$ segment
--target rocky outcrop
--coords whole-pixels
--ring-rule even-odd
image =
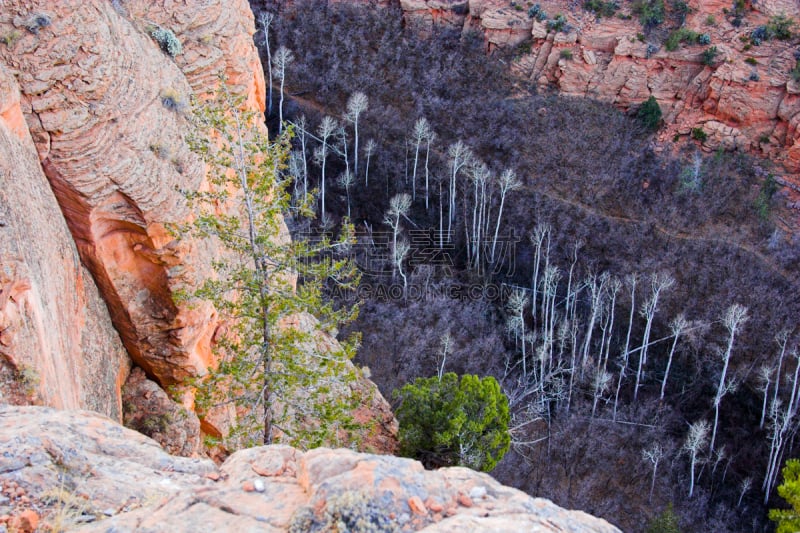
[[[62,527],[85,531],[290,531],[331,531],[338,522],[352,530],[399,531],[483,531],[618,532],[617,528],[581,512],[567,511],[543,499],[532,498],[519,491],[503,486],[487,475],[459,467],[426,472],[418,462],[392,457],[360,454],[347,450],[319,449],[304,453],[286,446],[259,447],[236,452],[219,469],[210,461],[170,457],[153,441],[94,414],[32,407],[18,408],[0,407],[0,486],[15,489],[13,498],[0,499],[0,521],[18,521],[22,515],[46,525],[60,519]]]
[[[62,408],[83,408],[95,410],[121,420],[120,386],[126,379],[130,363],[92,278],[81,264],[76,249],[41,166],[20,106],[20,96],[15,79],[0,64],[0,403],[42,403]]]
[[[200,422],[196,414],[177,404],[171,400],[165,391],[154,382],[148,379],[140,368],[134,368],[122,389],[124,410],[123,415],[123,422],[126,427],[134,429],[154,439],[170,454],[184,456],[197,456],[201,450],[200,433]]]

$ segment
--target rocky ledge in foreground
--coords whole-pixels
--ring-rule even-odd
[[[616,532],[620,530],[603,521],[579,511],[569,511],[502,485],[489,476],[460,467],[428,472],[416,461],[388,456],[361,454],[346,450],[317,449],[306,453],[286,446],[267,446],[238,451],[219,467],[209,460],[169,456],[155,442],[100,415],[83,411],[59,411],[48,408],[0,406],[0,529],[25,530],[47,525],[68,530],[116,532],[195,531],[469,531]]]

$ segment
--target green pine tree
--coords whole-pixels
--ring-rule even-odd
[[[784,482],[777,487],[778,494],[791,506],[791,509],[771,509],[769,512],[769,519],[777,523],[776,533],[792,533],[800,531],[800,460],[796,459],[788,459],[782,471]]]
[[[328,340],[342,323],[355,318],[356,308],[336,308],[323,298],[322,284],[329,279],[347,288],[357,283],[357,273],[352,262],[337,257],[336,250],[348,247],[352,237],[352,227],[346,224],[337,243],[324,238],[316,242],[290,240],[282,216],[290,210],[289,180],[283,176],[290,147],[291,128],[273,142],[267,138],[260,114],[244,111],[243,99],[233,96],[223,81],[215,99],[194,106],[194,132],[189,141],[194,151],[202,156],[210,168],[208,189],[188,194],[196,221],[181,231],[213,241],[223,250],[223,259],[214,263],[215,274],[189,297],[212,301],[225,326],[217,340],[218,368],[196,383],[199,411],[235,410],[237,423],[223,440],[226,449],[278,441],[305,448],[326,444],[340,445],[352,439],[359,428],[349,414],[360,401],[351,385],[357,377],[349,359],[355,354],[357,335],[338,345]],[[309,214],[308,206],[301,206],[299,210]]]
[[[681,533],[678,517],[673,508],[672,503],[669,503],[666,509],[659,514],[649,522],[645,531],[647,533]]]
[[[465,375],[460,378],[454,373],[446,373],[441,377],[419,378],[395,391],[394,396],[402,402],[395,412],[400,426],[399,433],[402,454],[419,460],[428,467],[437,467],[459,465],[490,472],[510,447],[508,400],[493,377],[480,378],[473,375]]]
[[[653,131],[658,129],[660,125],[662,117],[662,112],[659,105],[654,96],[650,96],[640,107],[637,113],[637,117],[646,129]]]

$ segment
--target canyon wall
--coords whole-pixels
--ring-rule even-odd
[[[796,40],[782,41],[774,39],[757,46],[751,45],[749,37],[755,28],[768,23],[771,16],[784,15],[800,22],[800,7],[797,2],[773,0],[748,3],[739,27],[732,24],[731,1],[702,2],[690,0],[683,27],[710,36],[710,46],[686,42],[673,51],[666,50],[664,42],[670,30],[678,28],[669,9],[663,26],[647,33],[631,8],[631,2],[620,2],[621,9],[614,16],[601,18],[581,8],[582,3],[559,0],[522,1],[480,0],[458,1],[428,0],[398,0],[408,23],[424,30],[437,25],[482,33],[488,49],[513,48],[515,57],[511,69],[541,91],[555,90],[566,96],[589,97],[614,104],[625,110],[634,108],[653,95],[664,112],[664,126],[657,135],[662,143],[688,138],[694,128],[702,128],[707,136],[702,145],[707,151],[719,148],[744,150],[783,164],[791,175],[800,172],[800,85],[790,73],[795,67]],[[561,32],[548,27],[548,22],[561,13],[567,21]],[[534,4],[548,17],[540,21],[527,13]],[[718,54],[704,65],[703,52],[715,45]]]
[[[90,408],[121,421],[120,385],[126,380],[130,362],[92,278],[82,265],[79,256],[41,166],[20,106],[20,96],[16,81],[0,64],[0,403],[39,402],[62,408]]]
[[[62,285],[40,286],[23,270],[0,280],[0,325],[13,318],[30,285],[61,328],[40,327],[56,340],[71,343],[68,348],[48,355],[50,362],[33,361],[31,374],[41,373],[41,382],[56,391],[42,396],[46,405],[90,408],[113,397],[114,410],[103,410],[119,419],[120,387],[131,365],[120,349],[119,338],[138,371],[126,391],[126,422],[139,425],[142,412],[151,419],[170,419],[177,428],[170,433],[187,442],[167,442],[173,437],[160,433],[171,451],[189,454],[199,451],[200,423],[194,413],[192,379],[206,375],[217,363],[213,340],[221,321],[211,302],[177,297],[191,292],[213,273],[212,263],[224,253],[215,241],[181,234],[174,229],[193,220],[184,193],[206,187],[206,165],[189,149],[185,139],[190,130],[190,97],[214,93],[223,75],[233,94],[244,96],[246,109],[262,113],[265,107],[265,79],[252,37],[256,29],[246,0],[213,0],[201,3],[170,0],[67,0],[58,2],[7,0],[0,11],[0,66],[8,72],[4,102],[5,133],[18,138],[7,150],[25,158],[32,174],[17,177],[20,192],[30,189],[32,180],[49,180],[51,205],[41,208],[40,221],[14,212],[8,217],[28,231],[13,238],[2,258],[4,269],[18,249],[35,248],[67,277]],[[87,372],[113,376],[110,386],[97,390],[97,400],[81,399],[80,387],[90,387],[90,381],[61,392],[52,377],[78,372],[75,358],[82,357]],[[230,408],[205,421],[204,429],[214,434],[223,433],[236,415]],[[103,353],[90,333],[110,331],[109,314],[117,344]],[[29,353],[42,351],[35,328],[16,336]],[[48,217],[54,227],[70,228],[48,242],[37,240]],[[392,414],[372,383],[366,382],[359,385],[375,391],[375,404]],[[95,292],[95,284],[110,313],[103,310]],[[180,43],[170,49],[162,36]],[[98,320],[87,314],[105,312]],[[26,152],[16,148],[27,141]],[[40,258],[24,258],[32,265]],[[177,405],[162,390],[169,390]]]

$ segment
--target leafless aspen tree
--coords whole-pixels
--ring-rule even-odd
[[[440,337],[441,350],[437,360],[438,373],[437,374],[439,381],[441,381],[446,363],[447,357],[451,349],[452,349],[453,339],[449,331],[444,334]]]
[[[761,365],[758,370],[757,377],[757,386],[759,391],[763,394],[762,410],[759,427],[762,430],[765,422],[768,403],[770,386],[773,374],[775,369],[768,365]]]
[[[694,423],[690,425],[688,434],[684,443],[683,448],[690,456],[690,475],[689,498],[693,496],[695,486],[696,472],[697,467],[701,461],[700,454],[706,444],[708,439],[709,426],[705,419]]]
[[[449,199],[448,222],[448,236],[452,228],[452,223],[455,217],[457,186],[457,176],[461,169],[470,164],[473,157],[470,149],[460,140],[450,146],[448,150],[451,171],[449,185]]]
[[[527,382],[526,334],[524,318],[524,309],[528,302],[525,292],[521,289],[515,289],[510,295],[507,307],[509,313],[508,324],[508,329],[515,334],[517,338],[521,338],[522,354],[523,381]]]
[[[724,395],[734,390],[735,386],[732,381],[726,381],[727,373],[734,343],[735,337],[740,328],[749,318],[747,314],[747,308],[738,304],[733,304],[726,312],[723,318],[723,323],[728,331],[729,335],[726,348],[722,355],[723,361],[723,367],[714,401],[715,415],[710,446],[710,451],[713,452],[718,425],[719,413],[719,406]]]
[[[549,244],[549,234],[551,230],[549,224],[538,224],[530,236],[530,240],[534,245],[535,253],[531,285],[532,297],[532,307],[531,311],[534,322],[536,321],[537,305],[537,298],[539,282],[539,276],[542,254],[542,248],[546,239]]]
[[[493,240],[490,259],[492,263],[495,261],[495,252],[504,205],[506,196],[508,192],[519,188],[521,184],[513,170],[507,168],[500,176],[498,181],[500,189],[500,203]]]
[[[665,390],[676,347],[681,333],[685,330],[688,325],[684,315],[681,313],[670,323],[670,327],[673,337],[673,342],[669,354],[664,376],[662,382],[660,397],[663,400],[665,394]]]
[[[384,217],[384,223],[388,225],[392,230],[392,241],[391,256],[393,259],[393,278],[396,274],[398,238],[400,230],[400,222],[401,218],[405,217],[411,205],[411,197],[404,192],[394,196],[390,201],[390,207]]]
[[[349,220],[351,217],[351,209],[350,192],[350,188],[353,184],[355,180],[353,174],[348,171],[346,171],[340,175],[338,179],[338,182],[341,187],[345,188],[346,193],[347,205],[347,216]]]
[[[325,116],[322,120],[318,128],[317,132],[322,144],[314,152],[314,159],[321,168],[321,177],[320,181],[321,185],[320,195],[321,207],[321,217],[325,217],[326,170],[327,157],[330,149],[329,140],[331,136],[335,133],[338,127],[337,121],[333,118],[329,116]]]
[[[375,152],[377,146],[376,142],[372,139],[368,139],[365,145],[365,149],[364,150],[366,159],[365,176],[365,186],[368,186],[369,173],[369,169],[371,157]]]
[[[361,114],[368,108],[368,97],[361,91],[353,93],[348,99],[347,104],[347,110],[344,118],[353,124],[354,134],[354,175],[358,177],[359,149],[359,121]]]
[[[433,143],[436,137],[436,133],[430,128],[426,137],[426,152],[424,168],[425,170],[425,206],[427,211],[429,208],[429,196],[430,198],[429,189],[429,164],[431,144]]]
[[[279,117],[279,133],[282,133],[283,127],[283,113],[284,91],[286,72],[287,66],[294,61],[294,56],[290,50],[285,47],[280,47],[276,53],[274,60],[275,75],[277,76],[280,81]]]
[[[737,504],[737,508],[740,507],[744,496],[750,489],[752,485],[752,477],[745,477],[741,482],[739,486],[740,494]]]
[[[404,300],[407,296],[407,277],[403,269],[403,263],[406,256],[410,250],[410,245],[406,240],[401,240],[396,243],[394,254],[394,262],[396,270],[398,271],[403,281],[403,294]]]
[[[649,448],[642,450],[642,459],[649,462],[653,465],[653,471],[651,479],[651,485],[648,498],[648,502],[651,502],[655,483],[657,476],[657,471],[659,463],[664,457],[665,453],[663,447],[657,442],[652,444]]]
[[[267,54],[268,82],[268,92],[267,107],[268,105],[267,115],[271,117],[272,109],[273,77],[272,66],[272,58],[269,38],[269,34],[271,25],[274,20],[274,14],[267,12],[262,12],[259,19],[261,24],[264,35],[263,44]]]
[[[651,280],[651,297],[642,305],[641,314],[646,320],[645,329],[640,349],[639,360],[634,391],[634,400],[637,399],[644,367],[646,364],[649,344],[653,321],[658,308],[658,303],[662,292],[670,288],[674,283],[674,279],[667,275],[659,274],[655,274]]]
[[[427,120],[423,116],[415,122],[410,140],[414,143],[414,159],[412,173],[412,200],[416,202],[416,179],[419,157],[419,153],[422,142],[430,135],[431,128]]]

